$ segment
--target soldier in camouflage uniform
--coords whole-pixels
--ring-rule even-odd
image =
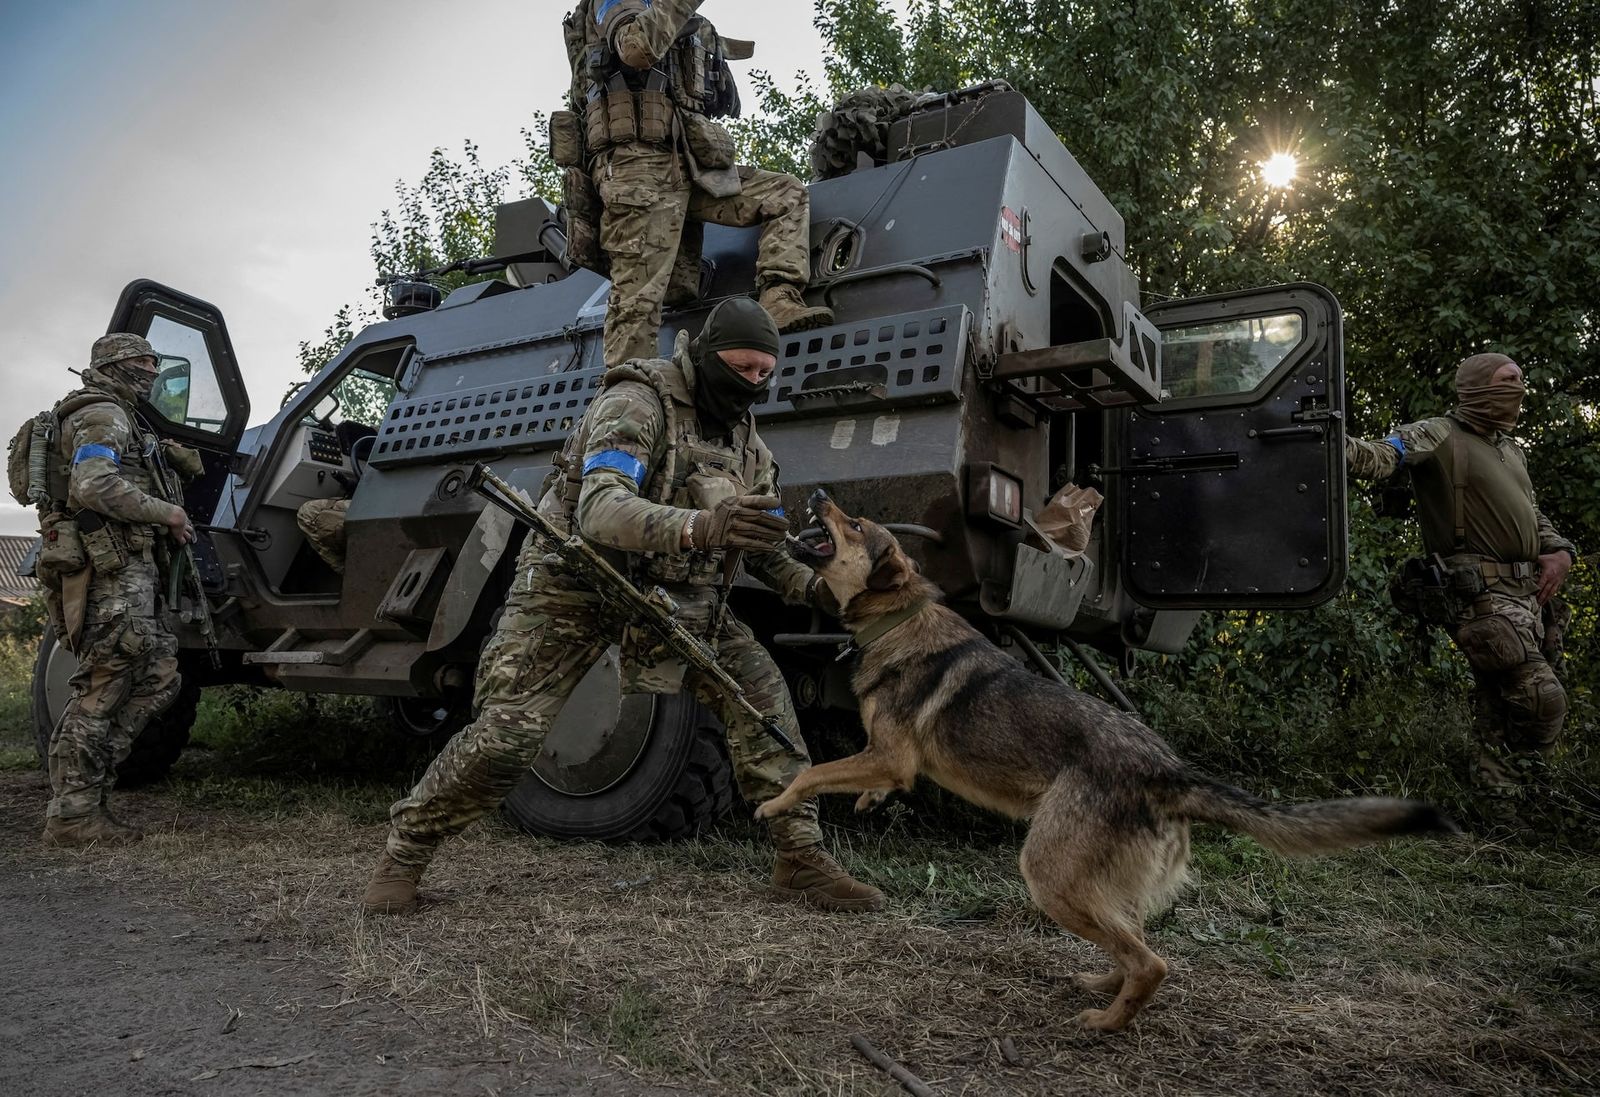
[[[1425,552],[1440,557],[1456,591],[1481,590],[1461,598],[1450,636],[1469,661],[1474,678],[1473,726],[1478,745],[1474,776],[1485,797],[1484,812],[1492,821],[1514,825],[1562,728],[1568,701],[1557,676],[1562,631],[1569,613],[1556,595],[1576,557],[1575,549],[1538,510],[1523,453],[1511,436],[1525,391],[1519,366],[1503,354],[1479,354],[1460,362],[1456,378],[1458,406],[1446,415],[1402,426],[1380,442],[1347,438],[1346,460],[1354,476],[1377,480],[1408,468],[1415,491]]]
[[[727,57],[749,57],[754,45],[721,38],[709,22],[695,13],[702,0],[584,0],[568,18],[568,38],[574,69],[572,104],[585,120],[585,167],[602,203],[599,244],[609,259],[611,289],[604,334],[605,363],[614,366],[633,358],[656,359],[663,302],[683,304],[699,296],[701,227],[705,222],[734,226],[762,226],[756,261],[756,282],[761,302],[784,333],[831,324],[831,310],[807,306],[800,293],[809,280],[810,202],[805,187],[792,176],[732,164],[732,138],[714,117],[738,114],[738,99]]]
[[[296,513],[297,525],[315,551],[335,572],[342,575],[345,571],[347,514],[352,500],[348,498],[318,498],[301,504]]]
[[[719,588],[728,554],[742,552],[749,571],[795,604],[817,601],[816,575],[780,549],[789,525],[778,508],[778,468],[755,430],[750,405],[766,389],[779,340],[770,317],[746,297],[718,304],[696,341],[680,335],[673,359],[642,360],[614,369],[569,440],[556,476],[538,505],[543,513],[617,555],[620,566],[666,588],[681,608],[679,622],[714,643],[722,665],[742,686],[750,703],[776,720],[795,744],[803,744],[787,688],[775,663],[743,624],[723,609]],[[367,912],[408,913],[415,909],[417,883],[439,844],[494,807],[527,772],[568,695],[609,645],[622,643],[625,690],[662,693],[688,687],[722,719],[742,794],[757,804],[785,789],[810,760],[780,748],[757,723],[677,662],[648,629],[608,618],[596,593],[550,562],[536,539],[528,538],[505,610],[480,662],[475,721],[451,740],[408,796],[394,805],[386,848],[365,893]],[[779,895],[831,910],[880,910],[882,892],[853,880],[822,848],[814,800],[768,823],[777,851],[773,885]]]
[[[195,476],[202,470],[196,452],[156,438],[142,429],[133,409],[155,379],[157,358],[149,344],[139,336],[118,332],[95,341],[83,388],[56,405],[61,421],[54,459],[67,474],[65,495],[49,518],[55,528],[69,515],[84,545],[90,566],[74,575],[45,575],[46,600],[62,641],[81,661],[71,680],[73,694],[51,736],[48,763],[52,792],[43,838],[46,845],[65,846],[136,841],[141,833],[113,818],[105,807],[118,765],[128,756],[134,738],[173,701],[179,686],[175,640],[156,609],[160,583],[155,555],[161,538],[169,535],[181,546],[195,535],[185,510],[152,495],[153,447],[164,446],[169,464],[182,475]]]

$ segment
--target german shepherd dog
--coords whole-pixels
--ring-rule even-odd
[[[1114,965],[1108,973],[1075,976],[1080,988],[1116,997],[1108,1008],[1084,1010],[1076,1019],[1092,1030],[1119,1031],[1150,1001],[1166,975],[1167,965],[1143,941],[1146,915],[1170,902],[1186,877],[1190,821],[1210,822],[1248,835],[1280,854],[1307,855],[1360,846],[1399,836],[1457,833],[1456,825],[1426,802],[1364,797],[1288,805],[1271,804],[1192,769],[1162,739],[1131,715],[1025,668],[947,607],[889,532],[873,522],[847,515],[820,490],[810,504],[825,533],[817,542],[790,541],[791,553],[814,567],[838,601],[860,654],[852,679],[869,742],[861,753],[805,770],[784,793],[758,807],[757,818],[775,816],[820,793],[860,792],[855,809],[867,811],[895,789],[908,790],[919,772],[973,803],[1031,823],[1019,861],[1032,900],[1061,927],[1105,949]]]

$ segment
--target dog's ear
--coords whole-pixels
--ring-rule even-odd
[[[892,546],[878,561],[867,580],[867,588],[876,591],[889,591],[903,587],[907,580],[906,559]]]

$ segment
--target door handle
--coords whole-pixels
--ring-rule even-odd
[[[1325,435],[1326,429],[1322,425],[1307,424],[1262,430],[1250,429],[1247,436],[1263,441],[1290,440],[1299,438],[1318,439]]]

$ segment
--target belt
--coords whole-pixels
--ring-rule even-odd
[[[1533,561],[1500,562],[1475,555],[1457,554],[1446,558],[1446,565],[1454,567],[1470,567],[1478,571],[1482,577],[1486,588],[1493,589],[1511,596],[1525,596],[1533,593],[1537,588],[1538,564]]]

